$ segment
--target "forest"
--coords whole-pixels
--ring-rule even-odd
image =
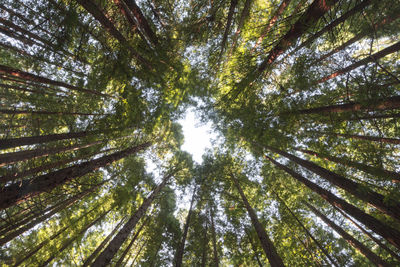
[[[396,0],[0,0],[0,266],[200,266],[273,266],[316,266],[400,266],[400,2]],[[215,139],[198,162],[182,148],[185,138],[180,122],[191,109],[203,124],[211,124]]]

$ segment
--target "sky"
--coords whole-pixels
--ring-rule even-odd
[[[215,138],[215,134],[212,133],[211,129],[211,123],[204,124],[200,122],[200,119],[196,115],[194,111],[190,109],[188,109],[184,118],[178,121],[182,126],[184,137],[184,143],[181,148],[181,149],[190,153],[193,157],[194,161],[200,164],[202,161],[202,156],[207,148],[212,148],[211,139]]]

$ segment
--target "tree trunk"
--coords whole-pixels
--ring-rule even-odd
[[[400,144],[400,139],[393,138],[389,138],[370,136],[359,135],[349,134],[332,133],[324,132],[316,132],[319,133],[331,135],[332,135],[349,138],[363,140],[378,142],[393,144]]]
[[[142,204],[118,233],[104,250],[96,259],[91,266],[97,266],[95,267],[103,266],[107,266],[125,241],[136,225],[139,220],[143,217],[149,207],[152,203],[154,199],[163,188],[172,176],[174,174],[170,174],[165,176],[161,184],[156,187],[149,197],[144,200]]]
[[[344,22],[349,18],[359,12],[360,12],[369,5],[371,4],[372,0],[365,0],[360,3],[345,13],[337,19],[336,19],[327,25],[322,29],[314,34],[295,49],[292,53],[292,54],[304,47],[311,45],[314,41],[325,33],[332,30],[335,27]]]
[[[362,163],[351,161],[350,159],[342,157],[337,157],[322,153],[318,153],[314,151],[302,149],[296,149],[296,150],[318,157],[322,159],[327,159],[330,161],[341,164],[345,166],[349,166],[370,174],[381,177],[381,178],[386,179],[391,178],[393,182],[400,182],[400,173],[394,172],[371,166]]]
[[[208,229],[207,220],[205,222],[205,227],[203,239],[202,256],[201,265],[199,266],[204,267],[205,267],[207,262],[207,258],[208,240],[207,233]]]
[[[48,265],[57,255],[63,251],[73,243],[79,236],[83,234],[90,228],[104,218],[112,209],[111,207],[110,209],[104,212],[95,220],[88,224],[82,229],[79,231],[80,232],[68,240],[63,244],[61,248],[58,249],[58,253],[56,253],[52,255],[44,262],[39,265],[40,267],[44,267]]]
[[[227,21],[221,43],[221,49],[220,54],[218,58],[218,62],[216,63],[219,63],[225,50],[226,43],[231,26],[234,13],[236,7],[238,2],[238,0],[231,0],[228,14]]]
[[[54,134],[38,136],[25,137],[5,139],[0,139],[0,149],[4,149],[26,145],[39,144],[55,141],[69,139],[79,138],[89,136],[91,135],[100,133],[100,131],[83,131],[81,132],[74,132],[59,134]]]
[[[380,235],[397,248],[400,249],[400,232],[397,230],[381,222],[374,217],[368,214],[356,207],[326,190],[285,166],[281,164],[266,155],[265,158],[272,162],[276,166],[280,169],[286,172],[294,178],[318,194],[324,199],[331,204],[336,206],[344,211],[362,223],[370,229],[376,233]]]
[[[381,258],[371,251],[371,250],[356,239],[345,231],[339,226],[329,219],[323,214],[310,204],[309,203],[305,203],[312,211],[313,213],[319,217],[329,226],[339,234],[344,239],[352,246],[356,249],[377,266],[382,267],[389,267],[392,265],[390,265]]]
[[[126,256],[132,247],[137,238],[144,227],[148,222],[149,222],[150,218],[149,216],[142,224],[139,229],[138,229],[130,242],[123,252],[119,259],[115,265],[116,266],[122,266],[122,264]]]
[[[91,0],[76,0],[79,4],[83,6],[87,12],[91,14],[113,37],[119,41],[121,45],[127,48],[132,55],[133,56],[148,68],[151,69],[149,62],[140,55],[137,52],[129,43],[126,38],[122,35],[110,20],[106,17],[98,6]]]
[[[258,254],[258,251],[256,245],[254,243],[250,234],[247,230],[246,228],[245,231],[249,240],[249,242],[251,246],[254,253],[254,255],[259,266],[259,267],[263,267],[263,264],[262,264]]]
[[[237,29],[233,38],[231,48],[229,54],[230,57],[236,47],[237,41],[239,37],[239,35],[243,27],[245,22],[249,15],[251,7],[253,0],[246,0],[244,4],[243,10],[242,10],[238,25]]]
[[[182,265],[184,251],[185,245],[186,240],[190,223],[190,220],[192,212],[193,204],[195,199],[196,193],[196,187],[192,195],[192,198],[190,203],[190,207],[186,219],[184,227],[184,229],[181,242],[179,243],[176,254],[176,262],[175,266],[177,267],[181,267]]]
[[[87,93],[94,95],[97,95],[105,97],[113,97],[110,95],[101,93],[96,91],[78,87],[62,82],[53,80],[33,74],[9,67],[8,66],[0,65],[0,74],[7,75],[25,80],[41,83],[46,84],[63,87],[72,90],[80,92]]]
[[[283,262],[278,254],[274,245],[269,238],[262,225],[259,221],[255,212],[249,203],[245,195],[236,178],[232,176],[232,179],[240,195],[248,213],[254,227],[256,231],[263,249],[268,259],[271,266],[274,267],[280,266],[284,266]]]
[[[358,61],[358,62],[352,64],[329,75],[322,78],[315,83],[320,83],[324,82],[341,75],[346,73],[359,67],[365,65],[369,63],[374,62],[381,58],[386,56],[387,55],[394,53],[400,50],[400,42],[398,42],[376,53]]]
[[[306,233],[314,242],[326,257],[329,259],[330,263],[329,262],[326,262],[328,267],[331,263],[334,266],[339,267],[339,265],[333,259],[326,250],[324,246],[317,240],[315,238],[311,233],[298,218],[294,213],[287,205],[279,196],[276,192],[272,190],[272,191],[277,198],[280,203],[282,203],[289,212],[298,223],[301,227]]]
[[[0,109],[0,113],[7,114],[13,114],[11,115],[18,114],[24,114],[29,115],[27,114],[33,115],[31,114],[50,115],[58,115],[65,116],[69,115],[74,116],[101,116],[108,115],[110,114],[105,114],[87,113],[73,112],[53,111],[33,110],[26,110],[6,109]]]
[[[62,185],[71,180],[85,175],[110,164],[115,161],[119,160],[144,149],[150,146],[150,141],[137,146],[126,149],[122,151],[83,163],[72,166],[46,174],[37,177],[34,181],[28,180],[24,180],[17,184],[14,184],[4,187],[0,196],[0,210],[4,209],[22,202],[31,197],[39,194],[43,192],[48,192],[58,186]]]
[[[345,190],[356,197],[366,202],[375,207],[381,211],[395,219],[400,221],[400,205],[397,201],[393,200],[389,204],[384,200],[384,196],[368,188],[368,190],[363,190],[363,186],[351,180],[344,177],[319,166],[311,162],[297,157],[288,153],[275,148],[268,146],[264,146],[271,151],[279,154],[291,160],[297,164],[305,168],[322,177],[333,184]]]
[[[124,221],[126,217],[125,215],[120,221],[101,243],[85,261],[82,266],[84,267],[89,265],[93,260],[100,252],[105,246],[108,242],[114,235],[121,226]],[[120,265],[115,265],[118,266]]]
[[[104,141],[97,141],[87,144],[79,144],[71,146],[67,146],[52,148],[38,149],[21,151],[13,152],[2,154],[0,154],[0,167],[8,164],[12,164],[18,162],[37,158],[51,155],[63,152],[75,151],[81,149],[94,146],[95,145],[100,144]]]
[[[214,267],[218,267],[219,265],[219,259],[218,255],[216,237],[216,233],[214,221],[214,212],[212,207],[210,207],[210,212],[211,230],[212,234],[213,250],[213,259]]]

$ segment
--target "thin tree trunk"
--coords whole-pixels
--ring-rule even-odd
[[[237,29],[233,38],[231,48],[229,54],[230,57],[236,47],[239,36],[246,20],[248,18],[253,0],[246,0],[244,4],[243,10],[242,10],[238,25]]]
[[[35,82],[46,84],[63,87],[72,90],[80,92],[87,93],[94,95],[97,95],[105,97],[113,97],[113,96],[106,94],[101,93],[94,90],[91,90],[75,86],[62,82],[53,80],[20,70],[3,65],[0,65],[0,74],[7,75],[25,80]]]
[[[337,19],[336,19],[314,34],[295,49],[292,53],[292,54],[304,47],[311,45],[314,41],[325,33],[332,30],[335,27],[342,23],[355,14],[360,12],[369,5],[371,4],[372,0],[365,0],[360,3],[345,13]]]
[[[226,43],[231,26],[234,13],[236,7],[238,2],[238,0],[231,0],[228,14],[227,21],[221,43],[221,49],[220,54],[218,58],[218,62],[217,63],[220,61],[225,50]]]
[[[202,254],[201,267],[205,267],[207,262],[207,258],[208,240],[207,233],[208,229],[207,220],[205,222],[205,228],[204,232],[203,241]]]
[[[149,62],[140,55],[137,52],[129,43],[126,38],[122,35],[110,20],[106,17],[98,6],[91,0],[76,0],[80,5],[84,7],[86,11],[92,15],[112,36],[120,42],[122,46],[126,47],[132,55],[133,56],[148,68],[151,69]]]
[[[280,169],[286,172],[294,178],[318,194],[324,199],[331,204],[336,206],[344,211],[376,233],[380,235],[397,248],[400,249],[400,232],[397,230],[389,226],[384,224],[374,217],[368,214],[351,204],[333,194],[295,172],[284,165],[281,164],[266,155],[265,158],[272,162],[276,166]]]
[[[192,212],[193,204],[195,199],[196,193],[197,188],[195,188],[193,194],[192,193],[192,198],[190,203],[190,207],[186,219],[183,233],[182,238],[178,246],[176,254],[176,262],[175,266],[177,267],[181,267],[182,265],[184,251],[185,245],[186,240],[190,223],[191,216]]]
[[[145,246],[146,244],[147,246],[147,241],[149,240],[146,240],[141,246],[138,252],[132,262],[132,263],[131,267],[134,266],[134,265],[136,261],[136,260],[140,254],[142,250]]]
[[[248,213],[254,227],[256,231],[261,244],[264,251],[268,259],[271,266],[274,267],[280,266],[284,266],[283,262],[278,254],[274,245],[269,238],[262,225],[259,221],[255,212],[249,203],[245,195],[236,178],[232,176],[232,179],[240,195]]]
[[[253,49],[257,48],[262,41],[264,37],[268,34],[279,18],[288,6],[290,4],[291,0],[282,0],[281,4],[275,12],[271,19],[269,21],[267,25],[263,30],[261,34],[253,48]]]
[[[100,116],[108,115],[110,114],[105,114],[85,113],[74,112],[54,111],[45,111],[29,110],[25,110],[7,109],[0,109],[0,113],[7,114],[13,114],[11,115],[18,114],[23,114],[30,115],[28,114],[52,115],[56,115],[65,116],[69,115],[74,116]]]
[[[292,216],[298,223],[301,227],[306,233],[314,242],[326,257],[329,259],[330,263],[328,262],[326,262],[328,267],[331,263],[334,266],[339,267],[339,266],[336,262],[329,254],[326,250],[324,246],[317,240],[315,238],[311,233],[304,225],[300,220],[294,213],[287,205],[279,196],[273,189],[272,191],[277,198],[280,203],[282,203]]]
[[[254,255],[259,266],[259,267],[263,267],[263,265],[259,257],[257,248],[253,241],[251,236],[249,232],[248,232],[246,228],[245,231],[249,240],[249,242],[251,246],[254,253]]]
[[[103,266],[107,266],[125,241],[136,225],[139,220],[143,217],[149,207],[152,203],[154,199],[163,188],[172,176],[174,174],[170,174],[165,176],[161,184],[158,185],[150,195],[149,197],[144,200],[142,204],[118,233],[104,250],[96,259],[91,266],[97,266],[95,267]]]
[[[63,251],[73,243],[79,236],[83,234],[90,228],[104,218],[113,208],[112,206],[110,209],[104,212],[95,220],[88,224],[82,229],[79,231],[80,232],[68,240],[67,241],[67,242],[63,244],[61,248],[58,249],[58,253],[55,253],[52,255],[44,262],[39,265],[41,267],[47,266],[57,255]]]
[[[358,61],[346,67],[336,71],[333,73],[329,75],[322,78],[315,83],[320,83],[324,82],[353,70],[361,66],[366,65],[369,63],[377,61],[379,59],[388,55],[396,52],[400,50],[400,42],[398,42],[376,53]]]
[[[307,207],[311,209],[313,213],[319,217],[329,226],[339,234],[344,239],[352,246],[356,249],[377,266],[382,267],[389,267],[392,265],[390,265],[377,255],[374,253],[367,247],[352,236],[345,231],[339,226],[329,219],[323,214],[315,208],[315,207],[308,203],[304,203],[308,206]]]
[[[38,136],[23,137],[17,138],[4,139],[0,139],[0,149],[4,149],[26,145],[41,144],[49,142],[68,139],[72,139],[90,136],[91,135],[100,133],[100,131],[96,130],[94,131],[88,131],[74,132],[59,134],[54,134]]]
[[[121,226],[123,223],[126,217],[127,216],[123,217],[117,225],[107,236],[100,244],[85,261],[84,260],[82,267],[89,266],[89,265],[93,260],[100,252],[105,246],[108,242],[114,235]],[[118,265],[117,265],[115,266],[120,266]]]
[[[214,221],[214,212],[212,207],[210,205],[210,212],[211,230],[212,234],[213,250],[213,259],[214,267],[218,267],[219,265],[219,259],[218,255],[216,237],[216,233]]]
[[[24,180],[17,184],[14,184],[4,187],[0,196],[0,209],[4,209],[22,202],[31,197],[39,194],[43,192],[47,192],[60,185],[64,184],[72,179],[80,177],[92,172],[100,168],[108,165],[115,161],[119,160],[144,149],[150,146],[150,141],[142,144],[96,159],[80,164],[72,166],[46,174],[37,177],[34,181],[30,180]]]
[[[314,163],[297,157],[281,150],[268,146],[264,146],[271,151],[279,154],[289,159],[303,167],[322,177],[333,184],[345,190],[356,197],[366,202],[375,207],[384,213],[390,216],[395,219],[400,221],[400,205],[397,201],[393,200],[389,203],[386,203],[384,196],[372,190],[361,190],[363,186],[353,181],[319,166]]]
[[[332,135],[349,138],[363,140],[378,142],[393,144],[400,144],[400,139],[392,138],[377,137],[373,136],[369,136],[350,134],[345,134],[326,132],[316,132],[318,133]]]
[[[65,146],[52,148],[38,149],[21,151],[13,152],[2,154],[0,154],[0,167],[8,164],[12,164],[18,162],[37,158],[51,155],[63,152],[75,151],[81,149],[94,146],[95,145],[100,144],[104,141],[97,141],[87,144],[78,144],[71,146]]]
[[[337,157],[333,156],[323,153],[319,153],[314,151],[302,149],[296,149],[296,150],[318,157],[322,159],[327,159],[330,161],[338,163],[343,165],[346,166],[352,167],[367,173],[386,179],[391,178],[393,182],[400,182],[400,173],[394,172],[371,166],[362,163],[351,161],[350,159],[342,157]]]

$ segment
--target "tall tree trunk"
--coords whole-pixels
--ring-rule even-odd
[[[57,255],[63,251],[73,243],[77,238],[83,234],[90,228],[104,218],[113,208],[112,206],[111,208],[104,212],[96,219],[88,224],[82,229],[76,235],[69,239],[63,244],[61,248],[59,248],[57,253],[55,253],[52,255],[44,262],[39,265],[41,267],[47,266]]]
[[[144,200],[142,204],[118,233],[104,250],[96,259],[91,266],[97,266],[95,267],[103,266],[107,266],[125,241],[136,225],[139,220],[143,217],[149,207],[152,203],[154,199],[163,188],[172,176],[174,174],[170,174],[165,176],[163,180],[154,190],[149,197]]]
[[[148,222],[149,222],[150,218],[149,216],[142,224],[138,230],[136,232],[132,239],[129,243],[128,245],[123,252],[119,259],[116,263],[115,266],[122,266],[122,264],[126,256],[132,247],[137,238],[144,227]]]
[[[239,184],[239,183],[235,177],[231,176],[234,183],[240,195],[248,213],[254,227],[256,231],[263,249],[268,259],[271,266],[274,267],[280,266],[284,266],[283,262],[278,254],[274,245],[269,238],[262,225],[259,221],[255,212],[249,203],[242,189]]]
[[[359,135],[351,134],[343,134],[331,132],[322,132],[314,131],[317,133],[330,135],[334,135],[336,136],[349,138],[363,140],[378,142],[393,144],[400,144],[400,139],[392,138],[388,138],[372,136]]]
[[[192,212],[193,204],[195,199],[196,193],[197,188],[195,188],[193,192],[189,210],[186,219],[183,233],[182,238],[178,246],[176,254],[176,262],[175,266],[177,267],[181,267],[182,265],[184,251],[185,245],[186,240],[190,223],[191,216]]]
[[[110,20],[106,17],[98,6],[91,0],[76,0],[79,4],[83,6],[87,12],[91,14],[113,37],[119,41],[121,45],[127,48],[133,57],[134,57],[138,60],[145,66],[150,69],[151,69],[150,63],[140,55],[137,52],[129,43],[126,38],[122,35]]]
[[[59,134],[54,134],[38,136],[23,137],[17,138],[4,139],[0,139],[0,149],[4,149],[21,146],[28,145],[37,144],[41,144],[54,141],[69,139],[79,138],[89,136],[91,135],[100,133],[100,131],[96,130],[98,131],[88,131],[74,132]]]
[[[397,201],[393,200],[389,204],[384,200],[384,196],[370,189],[366,190],[361,190],[363,186],[355,182],[344,177],[319,166],[312,162],[302,159],[283,151],[273,147],[264,146],[271,151],[279,154],[291,160],[297,164],[305,168],[322,177],[333,184],[345,190],[356,197],[366,202],[375,207],[381,211],[395,219],[400,221],[400,205]]]
[[[332,221],[310,204],[309,203],[305,203],[312,211],[313,213],[319,217],[329,226],[339,234],[344,239],[352,246],[356,249],[377,266],[382,267],[389,267],[392,265],[390,265],[381,258],[374,253],[367,247],[352,236],[349,234],[339,226]]]
[[[367,165],[362,163],[356,162],[344,157],[337,157],[333,156],[323,153],[319,153],[314,151],[303,149],[296,149],[296,150],[318,157],[322,159],[327,159],[330,161],[335,162],[341,164],[345,166],[349,166],[370,174],[386,179],[390,178],[395,182],[400,182],[400,173],[379,168]]]
[[[360,209],[333,194],[295,172],[284,165],[281,164],[266,155],[265,158],[272,162],[276,166],[280,169],[284,171],[319,195],[324,199],[331,204],[336,206],[344,211],[376,233],[380,235],[397,248],[400,249],[400,231],[397,230],[383,223],[374,217],[366,213]]]
[[[97,141],[87,144],[78,144],[70,146],[65,146],[52,148],[38,149],[21,151],[6,153],[0,155],[0,167],[8,164],[12,164],[18,162],[37,158],[52,155],[63,152],[75,151],[81,149],[91,147],[95,145],[100,144],[104,141],[101,140]]]
[[[361,12],[366,7],[371,4],[372,0],[365,0],[355,6],[351,9],[344,13],[344,14],[327,25],[319,31],[314,34],[305,41],[295,49],[292,53],[292,54],[304,47],[311,45],[314,41],[325,33],[332,30],[335,27],[344,22],[349,18],[357,13]]]
[[[304,225],[300,220],[281,198],[279,196],[273,189],[272,191],[277,198],[279,202],[283,204],[284,206],[289,212],[292,216],[298,223],[301,227],[306,233],[314,242],[326,257],[329,259],[330,263],[328,262],[326,262],[328,267],[331,263],[334,266],[339,267],[339,266],[336,262],[329,254],[326,250],[324,246],[318,241]]]
[[[257,48],[258,46],[262,41],[264,37],[268,34],[279,18],[288,6],[290,4],[291,0],[282,0],[282,1],[278,8],[275,12],[271,19],[269,21],[267,25],[263,30],[260,36],[254,46],[253,49]]]
[[[210,214],[211,228],[213,247],[213,259],[214,267],[218,267],[219,265],[219,260],[217,248],[216,233],[215,225],[214,220],[214,211],[212,207],[210,205]]]
[[[253,241],[253,240],[250,234],[246,228],[245,230],[246,234],[249,240],[249,242],[251,246],[254,253],[254,255],[259,266],[259,267],[263,267],[263,265],[259,257],[257,248]]]
[[[202,254],[201,267],[205,267],[207,262],[207,257],[208,243],[208,239],[207,234],[208,228],[207,219],[205,222],[205,226],[203,240]]]
[[[97,95],[105,97],[113,97],[113,96],[106,94],[101,93],[97,91],[88,89],[82,88],[62,82],[53,80],[20,70],[3,65],[0,65],[0,74],[7,75],[25,80],[46,84],[63,87],[72,90],[80,92],[87,93],[94,95]]]
[[[0,109],[0,113],[5,114],[13,114],[11,115],[19,114],[23,114],[30,115],[34,114],[47,115],[56,115],[65,116],[69,115],[74,116],[101,116],[108,115],[110,114],[105,114],[87,113],[73,112],[55,111],[35,110],[18,110],[13,107],[10,107],[14,109]]]
[[[253,0],[246,0],[244,4],[243,10],[242,10],[238,25],[237,29],[233,38],[231,48],[229,53],[229,57],[231,56],[236,47],[238,39],[245,22],[249,15],[251,7]]]
[[[341,75],[346,73],[359,67],[378,60],[379,59],[388,55],[396,52],[400,50],[400,42],[398,42],[374,54],[364,58],[356,62],[329,75],[322,78],[315,83],[320,83],[324,82]]]
[[[217,63],[218,65],[220,61],[225,50],[226,43],[228,36],[232,23],[234,12],[238,2],[238,0],[231,0],[227,19],[227,22],[225,26],[225,30],[222,39],[221,44],[221,48]]]
[[[39,194],[43,192],[47,192],[75,178],[81,177],[98,169],[142,150],[150,146],[150,141],[136,146],[132,147],[119,152],[86,162],[55,171],[47,174],[36,177],[35,181],[29,180],[24,180],[17,184],[14,184],[4,187],[0,196],[0,209],[4,209],[22,202],[31,197]]]
[[[339,213],[351,222],[362,232],[374,241],[380,247],[386,250],[392,257],[397,259],[400,263],[400,256],[394,252],[387,246],[381,242],[378,238],[375,237],[370,233],[354,220],[344,212],[336,206],[332,205],[332,207],[336,209]]]

